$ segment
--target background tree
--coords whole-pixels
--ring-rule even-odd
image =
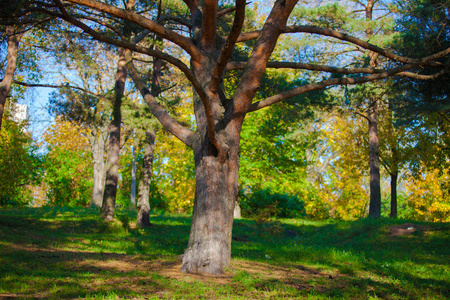
[[[7,25],[5,28],[5,35],[7,42],[7,58],[6,67],[4,70],[2,78],[0,85],[0,129],[1,131],[3,117],[3,113],[7,97],[11,89],[11,83],[12,85],[14,75],[17,67],[17,63],[19,48],[19,42],[23,35],[22,28],[21,26]]]
[[[53,49],[52,53],[56,63],[64,66],[59,76],[63,84],[50,100],[49,111],[56,116],[60,116],[68,121],[80,124],[90,129],[88,137],[90,146],[93,168],[93,186],[90,206],[101,207],[105,180],[105,164],[104,160],[108,132],[108,128],[111,111],[111,106],[108,96],[111,92],[107,89],[112,85],[113,68],[108,62],[114,58],[114,54],[106,48],[96,44],[88,44],[81,38],[73,35],[62,27],[61,34],[52,37],[56,40],[64,41],[61,47]],[[63,75],[69,71],[70,76]]]
[[[61,118],[57,118],[54,125],[48,128],[44,134],[44,140],[47,146],[48,152],[45,157],[45,175],[44,182],[47,188],[47,197],[49,201],[48,205],[63,206],[89,206],[91,197],[93,180],[92,175],[92,165],[89,158],[90,154],[90,148],[88,139],[89,131],[86,127],[65,120]]]
[[[0,133],[0,207],[20,206],[24,206],[32,204],[32,190],[31,186],[35,185],[39,183],[42,169],[42,163],[40,155],[37,152],[37,148],[32,142],[31,135],[27,133],[25,124],[18,124],[9,118],[8,113],[4,115],[3,129]]]

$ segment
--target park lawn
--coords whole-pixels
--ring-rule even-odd
[[[188,241],[191,217],[182,215],[153,215],[151,229],[136,229],[134,225],[135,213],[127,210],[117,210],[115,222],[109,223],[99,222],[99,213],[96,209],[73,208],[22,208],[18,209],[0,209],[0,299],[54,298],[63,299],[81,298],[94,299],[444,299],[450,298],[450,223],[421,223],[402,220],[364,220],[352,222],[292,219],[270,224],[260,224],[247,220],[236,220],[234,224],[232,264],[225,274],[220,276],[189,275],[180,273],[181,257]]]

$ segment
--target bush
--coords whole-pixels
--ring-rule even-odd
[[[279,193],[273,193],[267,189],[262,189],[254,192],[247,196],[246,194],[240,193],[240,198],[239,203],[241,208],[242,216],[249,218],[259,214],[263,211],[270,214],[270,217],[289,218],[304,216],[306,215],[305,210],[304,202],[294,195],[283,194]]]

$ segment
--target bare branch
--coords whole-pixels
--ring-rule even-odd
[[[226,8],[221,10],[217,12],[217,18],[219,18],[223,16],[236,10],[236,6],[234,6],[232,7]],[[252,2],[246,2],[245,5],[247,5],[251,3]]]
[[[267,68],[273,68],[277,69],[281,68],[296,69],[301,69],[305,70],[318,71],[331,73],[348,74],[357,74],[359,73],[370,74],[383,72],[383,70],[370,68],[339,68],[330,66],[310,64],[305,63],[285,62],[267,62]],[[245,67],[246,62],[231,62],[227,64],[226,71],[241,69]]]
[[[192,29],[192,24],[187,20],[183,18],[179,17],[171,16],[167,15],[163,15],[158,19],[158,23],[162,23],[166,21],[173,21],[189,28],[190,29]]]
[[[142,79],[139,75],[132,61],[131,51],[125,50],[125,55],[127,63],[127,68],[133,81],[140,92],[145,102],[146,102],[152,113],[160,122],[166,129],[183,142],[189,147],[193,147],[196,137],[195,133],[187,128],[181,125],[168,114],[151,93]]]
[[[43,84],[28,83],[20,81],[14,80],[13,83],[19,85],[29,87],[37,87],[56,88],[65,88],[78,90],[98,98],[105,98],[103,95],[94,93],[86,89],[76,86],[69,85],[65,85]]]
[[[228,36],[224,46],[213,71],[210,86],[210,90],[214,93],[216,92],[220,84],[223,73],[227,63],[231,56],[232,52],[240,33],[241,32],[245,17],[245,0],[236,0],[236,11],[230,35]]]
[[[402,76],[420,80],[432,80],[437,78],[449,72],[449,70],[445,69],[437,73],[430,75],[423,75],[415,73],[409,72],[401,72],[397,74]]]
[[[401,67],[382,72],[382,73],[368,75],[355,78],[337,78],[325,80],[317,83],[313,83],[298,87],[284,92],[254,103],[250,105],[248,112],[252,112],[271,105],[293,97],[310,91],[319,90],[329,86],[336,85],[343,85],[363,83],[382,79],[396,74],[402,72],[415,66],[417,64],[408,64]]]
[[[104,12],[120,18],[134,23],[176,44],[189,53],[194,60],[199,60],[203,55],[200,50],[196,47],[190,39],[179,34],[171,30],[167,29],[153,21],[144,17],[143,16],[131,11],[122,9],[94,0],[66,0],[72,3],[81,5],[92,8],[96,10]]]
[[[221,10],[217,12],[217,18],[219,18],[223,16],[236,10],[236,7],[228,7],[230,8],[226,8]]]
[[[61,18],[67,21],[80,28],[97,40],[120,47],[124,48],[140,53],[159,58],[168,62],[175,66],[182,72],[186,75],[187,79],[191,82],[195,90],[198,94],[204,103],[208,101],[208,98],[205,92],[193,73],[182,61],[175,58],[161,51],[153,49],[140,46],[133,43],[122,40],[113,39],[99,33],[92,29],[88,26],[80,21],[72,17],[67,14],[63,15],[50,11],[39,9],[39,11]],[[148,33],[144,31],[141,35]],[[140,36],[135,37],[140,39]]]
[[[294,26],[286,26],[282,33],[306,33],[317,34],[334,38],[351,43],[363,48],[374,52],[384,56],[393,60],[405,63],[415,63],[420,62],[420,59],[409,58],[398,55],[374,45],[352,36],[338,31],[314,26],[309,26],[298,25]],[[262,31],[254,31],[252,32],[244,33],[239,36],[237,42],[242,42],[258,38],[261,32]],[[448,55],[450,52],[450,47],[444,50]],[[442,64],[438,63],[432,63],[437,66],[442,66]],[[431,62],[435,59],[432,59],[427,62]]]
[[[78,18],[87,20],[92,21],[109,29],[115,33],[122,39],[126,39],[126,38],[118,29],[113,26],[95,18],[93,18],[89,16],[78,16]]]
[[[385,71],[381,69],[369,68],[339,68],[330,66],[310,64],[305,63],[285,62],[268,62],[267,68],[273,68],[278,69],[280,68],[297,69],[315,71],[340,74],[371,74],[382,73]],[[448,69],[445,69],[431,75],[423,75],[415,73],[409,72],[400,72],[396,74],[396,75],[422,80],[430,80],[435,79],[449,72]],[[246,62],[231,62],[227,64],[226,71],[244,69]]]

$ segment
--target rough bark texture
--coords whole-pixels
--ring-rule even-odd
[[[91,130],[92,134],[90,138],[90,144],[92,153],[93,163],[93,189],[91,199],[91,207],[101,207],[102,205],[103,196],[105,183],[105,166],[104,159],[105,147],[107,136],[108,131],[105,126],[101,126],[97,132],[95,129]]]
[[[192,223],[188,246],[183,257],[182,272],[191,273],[201,272],[211,274],[221,274],[230,265],[232,229],[235,202],[238,190],[238,158],[236,146],[230,153],[226,160],[222,161],[217,155],[217,151],[207,138],[199,149],[195,150],[196,180],[196,190]],[[229,142],[239,144],[239,136],[230,135]]]
[[[368,116],[369,128],[369,150],[370,172],[370,191],[369,214],[370,218],[381,218],[381,197],[379,161],[379,148],[378,125],[377,117],[378,113],[378,101],[374,96],[369,103],[370,104]],[[373,8],[375,4],[375,0],[368,0],[365,7],[366,19],[369,21],[373,19]],[[377,60],[378,54],[372,51],[369,52],[370,62],[370,66],[377,69],[378,65]],[[370,28],[365,31],[368,37],[373,36],[373,30]]]
[[[392,218],[397,218],[397,186],[398,174],[396,173],[392,174],[391,175],[391,197],[390,216]]]
[[[133,209],[136,205],[136,174],[137,168],[136,164],[137,156],[136,152],[137,144],[136,142],[133,146],[132,151],[132,160],[131,179],[131,190],[130,201],[132,205]]]
[[[194,93],[194,107],[197,126],[197,134],[199,138],[192,147],[194,151],[196,171],[196,190],[194,204],[193,217],[188,247],[185,251],[181,271],[187,273],[196,273],[221,274],[230,265],[232,228],[235,204],[238,192],[239,150],[240,134],[242,123],[258,87],[268,61],[278,38],[296,1],[285,0],[276,2],[256,43],[232,100],[227,98],[215,82],[211,88],[211,74],[222,72],[216,70],[223,43],[203,38],[200,45],[206,55],[199,60],[192,60],[191,66],[197,79],[207,92],[208,101],[200,100],[198,94]],[[213,118],[214,130],[211,130],[211,118]],[[236,30],[241,30],[236,26]]]
[[[139,190],[137,202],[137,226],[141,228],[146,228],[150,226],[150,218],[149,220],[150,210],[149,198],[152,170],[153,158],[155,143],[155,138],[156,134],[155,131],[148,130],[146,133],[146,142],[145,146],[141,176],[139,183]]]
[[[106,172],[106,177],[101,214],[101,218],[106,221],[113,221],[114,216],[117,188],[119,173],[120,132],[121,120],[121,105],[124,92],[125,82],[127,75],[127,71],[125,63],[124,50],[120,50],[118,65],[118,69],[116,73],[115,96],[113,100],[113,108],[112,117],[109,129],[110,135],[110,142],[108,152],[108,158]]]
[[[0,129],[1,131],[4,108],[6,103],[7,96],[10,90],[14,75],[17,65],[17,61],[19,45],[20,40],[23,34],[21,33],[16,33],[15,30],[14,25],[8,25],[5,30],[7,38],[7,65],[3,79],[0,85]]]
[[[370,105],[368,118],[369,120],[369,148],[370,170],[370,192],[369,213],[369,217],[374,218],[381,218],[381,202],[380,179],[379,156],[379,142],[378,133],[377,110],[377,101],[375,98]]]

